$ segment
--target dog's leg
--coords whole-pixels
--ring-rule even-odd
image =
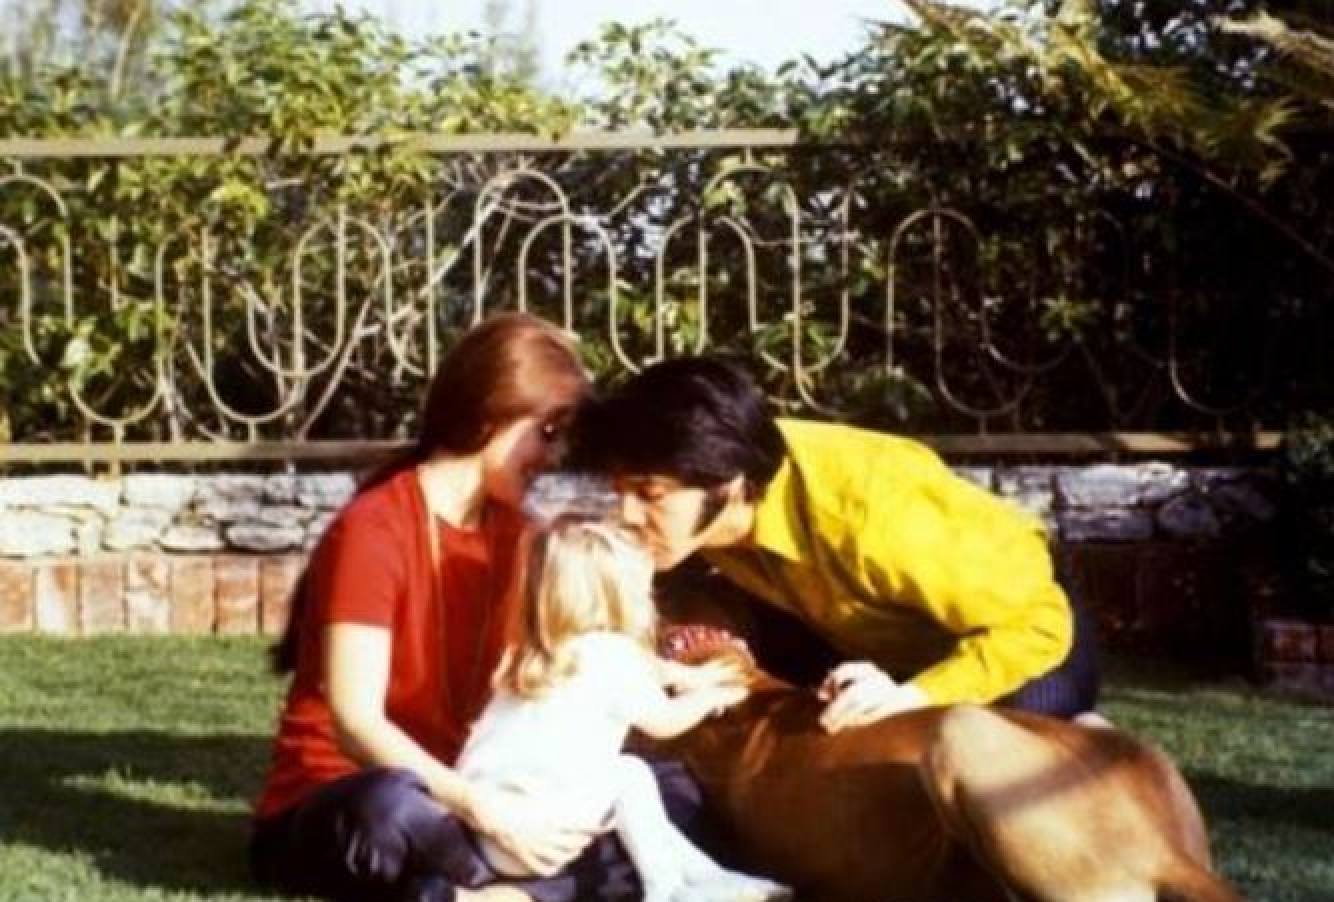
[[[1111,730],[1075,731],[1072,746],[1027,728],[990,709],[962,705],[946,713],[922,760],[922,777],[945,825],[1001,880],[1028,898],[1048,902],[1153,902],[1164,878],[1178,869],[1183,857],[1156,811],[1172,803],[1157,771],[1148,765],[1147,750]]]

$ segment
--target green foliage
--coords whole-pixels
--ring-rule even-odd
[[[163,367],[182,403],[129,428],[135,437],[247,434],[211,411],[222,406],[261,418],[263,435],[381,435],[408,432],[425,367],[426,296],[444,343],[473,317],[472,251],[483,246],[488,309],[526,305],[561,320],[568,283],[573,320],[599,373],[625,367],[607,332],[613,289],[617,340],[632,363],[700,344],[762,357],[765,384],[790,406],[822,405],[883,426],[948,431],[991,422],[1013,429],[1179,428],[1221,425],[1211,401],[1247,396],[1276,358],[1287,365],[1267,406],[1224,416],[1273,422],[1334,397],[1334,375],[1319,348],[1334,268],[1327,238],[1334,163],[1327,110],[1286,75],[1311,44],[1244,28],[1220,34],[1217,17],[1250,12],[1248,0],[1021,2],[990,13],[910,0],[916,21],[873,27],[862,47],[829,67],[794,60],[772,76],[750,67],[731,68],[668,21],[608,25],[567,61],[597,93],[573,99],[543,91],[495,3],[489,31],[410,41],[362,13],[301,14],[294,0],[245,0],[222,7],[156,5],[124,91],[109,90],[117,53],[51,59],[0,75],[0,136],[103,135],[261,137],[269,154],[53,161],[30,170],[53,183],[70,207],[64,218],[38,189],[10,184],[0,196],[0,221],[19,228],[34,249],[34,364],[12,307],[0,308],[0,427],[26,440],[68,434],[81,417],[51,372],[66,374],[92,409],[121,418],[152,399]],[[799,128],[808,145],[786,153],[693,150],[437,157],[414,151],[406,134],[527,132],[556,137],[584,127],[678,130],[766,126]],[[385,146],[333,156],[304,153],[322,135],[381,136]],[[550,226],[518,255],[527,232],[564,208],[585,219],[569,227],[573,266],[565,272],[562,228]],[[74,311],[63,310],[60,237],[76,242]],[[0,241],[0,294],[16,294],[11,248]],[[562,201],[534,178],[509,179],[516,165],[545,172],[562,187]],[[166,275],[165,317],[159,322],[155,285],[159,251]],[[800,385],[785,368],[797,352],[815,371]],[[207,336],[201,326],[206,279],[216,324]],[[426,223],[433,226],[436,273],[426,274]],[[1183,414],[1178,380],[1203,400]],[[654,286],[665,273],[661,340]],[[297,285],[308,335],[295,334]],[[1169,380],[1168,347],[1185,349]],[[886,310],[886,282],[896,288],[893,316]],[[245,321],[246,302],[258,299],[256,323]],[[150,356],[161,329],[166,359]],[[707,241],[708,273],[697,271]]]
[[[1334,618],[1334,418],[1312,414],[1286,433],[1281,468],[1289,501],[1287,512],[1289,520],[1289,549],[1296,561],[1299,603],[1306,613],[1326,618]]]

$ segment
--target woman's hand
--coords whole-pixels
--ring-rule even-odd
[[[580,854],[596,836],[607,829],[607,823],[574,824],[557,819],[554,812],[544,810],[528,794],[516,789],[505,789],[474,783],[469,786],[466,802],[458,811],[459,816],[477,832],[483,834],[533,874],[542,877],[552,876]]]
[[[832,670],[818,690],[819,698],[828,703],[820,718],[821,725],[828,732],[833,733],[846,728],[872,723],[895,714],[930,705],[929,699],[923,691],[911,683],[899,684],[868,660],[843,663]]]

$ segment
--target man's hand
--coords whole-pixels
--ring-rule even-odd
[[[818,691],[819,698],[828,703],[820,718],[821,727],[831,733],[850,727],[865,725],[895,714],[929,705],[929,700],[924,692],[911,683],[899,684],[869,661],[854,661],[841,664],[830,672]]]

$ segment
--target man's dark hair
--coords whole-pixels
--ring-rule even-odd
[[[601,399],[586,406],[577,420],[575,441],[579,463],[588,468],[613,473],[670,476],[691,487],[712,488],[743,474],[748,499],[758,499],[777,471],[787,450],[764,396],[752,377],[738,364],[718,357],[706,356],[674,359],[650,366]]]

